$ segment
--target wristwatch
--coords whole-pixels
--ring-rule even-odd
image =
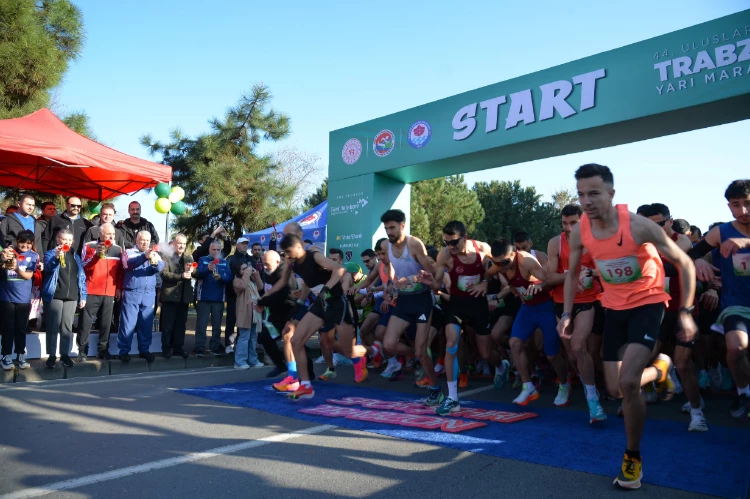
[[[680,307],[679,312],[681,313],[683,312],[691,315],[695,307],[693,306],[689,306],[691,307]]]

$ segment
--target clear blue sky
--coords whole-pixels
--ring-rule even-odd
[[[88,38],[80,60],[73,64],[56,97],[62,111],[86,110],[97,137],[106,144],[138,157],[148,157],[138,138],[147,133],[164,140],[175,126],[192,135],[208,130],[207,119],[220,115],[257,81],[269,85],[274,95],[274,107],[292,116],[292,136],[281,143],[318,154],[327,166],[329,131],[445,97],[646,39],[749,8],[750,0],[587,2],[377,2],[326,1],[322,2],[170,1],[112,2],[73,0],[82,9]],[[749,176],[747,145],[750,121],[622,146],[495,169],[465,176],[470,185],[479,180],[519,180],[547,197],[558,188],[575,189],[571,174],[580,163],[597,162],[611,166],[615,174],[618,201],[634,206],[654,201],[668,204],[675,218],[684,218],[704,229],[712,222],[730,218],[722,193],[732,179]],[[153,210],[154,195],[141,195],[145,216],[162,228],[165,220]],[[118,214],[125,214],[127,198],[118,203]]]

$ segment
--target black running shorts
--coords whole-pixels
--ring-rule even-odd
[[[665,307],[664,303],[657,303],[640,306],[632,309],[622,310],[607,309],[605,313],[605,322],[603,342],[603,361],[621,361],[627,345],[634,343],[643,345],[652,351],[659,336],[661,324],[664,317]]]

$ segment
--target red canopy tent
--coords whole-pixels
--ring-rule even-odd
[[[172,174],[171,167],[141,159],[125,154],[86,138],[71,130],[46,107],[22,118],[0,120],[0,185],[20,190],[33,190],[57,194],[74,195],[90,199],[101,200],[155,186],[158,182],[170,182]]]

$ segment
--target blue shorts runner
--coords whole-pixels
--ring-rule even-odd
[[[521,305],[512,327],[511,338],[518,338],[525,342],[534,332],[538,327],[542,330],[544,338],[544,351],[547,356],[555,356],[560,352],[559,339],[556,328],[556,320],[553,302],[550,300],[536,305]]]

